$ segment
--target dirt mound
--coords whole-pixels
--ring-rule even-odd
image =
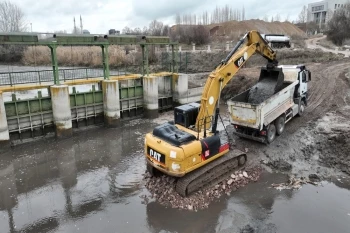
[[[252,30],[256,30],[263,34],[268,34],[272,33],[277,34],[285,34],[289,36],[305,36],[305,33],[299,28],[293,24],[288,22],[266,22],[261,20],[251,19],[253,20],[237,21],[231,21],[218,24],[213,24],[208,26],[210,29],[216,27],[214,26],[219,26],[219,29],[217,31],[217,35],[230,35],[234,34],[240,36],[246,32]]]
[[[315,62],[319,63],[321,62],[336,61],[344,59],[344,55],[325,52],[321,50],[305,49],[281,49],[277,51],[277,59],[280,65],[292,65],[310,63]],[[187,53],[188,61],[186,66],[185,62],[186,61],[181,60],[181,66],[180,73],[185,72],[189,73],[193,73],[210,72],[214,70],[227,55],[229,53],[226,51],[213,51],[209,53],[205,51],[202,51],[194,53],[191,52]],[[253,55],[247,62],[244,67],[247,68],[252,67],[263,66],[267,63],[266,59],[259,55]],[[151,66],[151,72],[160,71],[163,67]],[[186,69],[182,68],[186,67]]]

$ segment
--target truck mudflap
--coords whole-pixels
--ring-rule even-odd
[[[235,131],[232,133],[240,137],[249,139],[257,141],[263,143],[267,144],[266,138],[264,137],[258,137],[241,133]]]

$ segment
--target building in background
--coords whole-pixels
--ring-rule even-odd
[[[111,29],[109,31],[109,35],[120,35],[120,31],[119,30]]]
[[[345,8],[347,3],[349,3],[349,0],[324,0],[326,1],[321,1],[308,4],[308,10],[307,21],[310,22],[314,22],[318,25],[320,29],[324,29],[325,28],[325,24],[332,18],[334,11],[335,13],[338,9]]]

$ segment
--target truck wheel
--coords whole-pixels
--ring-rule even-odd
[[[274,124],[270,124],[268,127],[267,134],[267,141],[268,143],[272,143],[275,140],[276,136],[276,128]]]
[[[299,107],[299,109],[298,116],[302,116],[305,110],[305,103],[302,99]]]
[[[277,135],[281,135],[283,132],[285,128],[285,118],[284,116],[280,116],[275,122],[276,131]]]

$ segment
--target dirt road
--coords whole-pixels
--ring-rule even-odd
[[[327,48],[324,47],[316,43],[319,41],[326,38],[326,36],[321,36],[323,37],[312,38],[305,41],[308,49],[320,49],[325,52],[329,52],[337,54],[344,54],[346,58],[350,56],[350,51],[343,51],[335,50]]]

